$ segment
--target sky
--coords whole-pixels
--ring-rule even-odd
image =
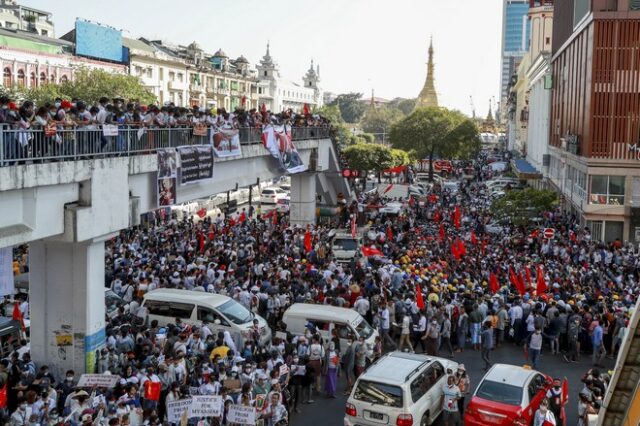
[[[335,93],[360,92],[368,98],[374,88],[376,97],[391,99],[397,97],[418,97],[426,76],[427,48],[432,35],[435,52],[435,83],[441,105],[471,114],[471,95],[478,115],[486,116],[491,98],[499,94],[502,0],[315,0],[197,0],[179,1],[159,0],[151,1],[111,0],[107,2],[95,0],[18,0],[22,4],[52,12],[57,37],[72,29],[76,17],[122,29],[125,37],[159,39],[177,44],[187,44],[194,41],[211,54],[221,47],[232,59],[244,54],[254,66],[265,53],[267,40],[271,45],[271,55],[279,63],[281,75],[299,83],[312,58],[320,67],[322,89]]]

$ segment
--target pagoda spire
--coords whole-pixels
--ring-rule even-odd
[[[435,89],[434,76],[434,68],[435,68],[433,59],[434,53],[432,38],[431,39],[428,51],[428,55],[427,74],[425,82],[416,102],[416,107],[437,107],[438,103],[437,94]]]

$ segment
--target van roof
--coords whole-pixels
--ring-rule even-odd
[[[412,373],[433,362],[435,358],[424,355],[400,352],[397,351],[389,353],[381,358],[365,371],[360,377],[367,380],[379,381],[391,384],[402,384],[406,382],[408,378]]]
[[[301,316],[307,319],[330,320],[334,320],[339,317],[345,317],[348,322],[352,323],[361,316],[356,311],[351,309],[324,305],[299,303],[295,303],[288,308],[283,315]]]
[[[206,303],[214,306],[218,306],[232,299],[223,295],[197,291],[174,289],[156,289],[149,292],[144,295],[144,300],[149,299],[170,302],[191,302],[196,301],[199,303]]]
[[[20,331],[21,327],[20,322],[9,317],[5,317],[1,316],[0,319],[0,336],[4,336],[11,333],[15,331]]]

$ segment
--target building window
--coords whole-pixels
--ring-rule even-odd
[[[12,80],[12,73],[10,68],[9,67],[5,67],[3,73],[3,83],[4,87],[10,87],[13,85]]]
[[[624,205],[625,181],[625,176],[613,176],[593,175],[591,178],[591,184],[589,202],[591,204],[618,205]]]
[[[61,83],[63,84],[68,82],[68,77],[66,75],[62,75],[61,79],[60,80]]]
[[[264,76],[266,77],[268,75],[266,70],[265,72],[264,70]]]
[[[37,80],[35,72],[31,72],[30,74],[30,78],[29,85],[31,87],[36,87],[37,85]]]
[[[45,85],[47,82],[47,78],[45,73],[40,73],[39,79],[40,81],[40,85]]]
[[[47,37],[48,35],[48,31],[43,29],[42,31],[41,29],[41,33],[43,33],[40,35]]]
[[[179,82],[183,82],[183,77],[184,79],[183,73],[178,73],[177,76]]]
[[[55,84],[56,80],[56,78],[54,74],[51,74],[49,79],[49,83],[51,84]]]
[[[169,81],[175,81],[175,72],[171,71],[170,71],[168,75],[169,77]]]
[[[26,79],[24,71],[21,69],[19,69],[17,75],[17,82],[18,86],[25,86],[26,84]]]
[[[146,74],[147,78],[152,78],[153,76],[153,72],[152,68],[147,68],[146,70]]]

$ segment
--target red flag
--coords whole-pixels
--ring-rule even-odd
[[[261,108],[261,112],[264,116],[267,112],[267,109],[265,104],[263,103]]]
[[[455,241],[452,245],[451,243],[451,252],[453,256],[456,260],[460,260],[460,254],[458,248],[458,246],[456,242]]]
[[[376,248],[372,248],[364,246],[363,246],[361,250],[362,252],[365,257],[376,256],[384,256],[383,252]]]
[[[15,302],[12,314],[12,319],[20,322],[22,330],[25,331],[25,326],[23,318],[23,314],[20,309],[19,304],[18,302]]]
[[[537,284],[536,289],[537,295],[539,295],[543,294],[547,291],[547,287],[541,265],[538,265],[536,272],[536,276]]]
[[[457,239],[457,246],[458,244],[457,250],[460,256],[462,256],[466,255],[466,248],[462,240],[461,239]]]
[[[159,401],[160,397],[161,387],[161,382],[152,382],[151,380],[147,380],[144,384],[144,400]]]
[[[392,240],[394,235],[393,236],[393,231],[391,227],[388,227],[386,231],[386,235],[388,240],[390,241]]]
[[[419,309],[424,309],[425,305],[424,301],[423,296],[420,285],[417,282],[416,285],[416,303]]]
[[[445,237],[445,232],[444,223],[440,223],[439,236],[440,241],[444,241]]]
[[[274,226],[278,224],[278,220],[279,220],[277,212],[274,209],[274,213],[272,217],[272,222]]]
[[[453,222],[455,227],[458,229],[460,228],[461,224],[461,212],[458,206],[456,206],[454,210],[454,218]]]
[[[525,286],[521,285],[520,280],[516,275],[512,267],[510,265],[509,270],[509,279],[512,285],[517,289],[518,293],[522,296],[524,296],[525,292],[526,292],[524,287]]]
[[[357,233],[356,220],[356,216],[357,215],[353,214],[351,220],[351,234],[353,238],[355,238]]]
[[[523,289],[526,293],[526,288],[527,288],[525,284],[524,276],[522,271],[520,271],[518,275],[518,281],[521,289]]]
[[[498,279],[495,273],[491,272],[490,274],[489,281],[489,288],[492,294],[494,294],[499,290],[499,286]]]
[[[200,208],[202,209],[198,210],[196,214],[201,218],[204,218],[206,216],[207,210],[204,208]]]
[[[565,376],[562,385],[562,405],[566,404],[567,400],[568,402],[569,394],[569,390],[568,381],[566,377]]]
[[[484,255],[485,253],[485,252],[487,241],[483,239],[481,245],[481,254]]]
[[[530,237],[533,238],[537,238],[539,234],[539,229],[535,229],[532,233],[531,231]]]
[[[473,245],[477,245],[477,239],[476,235],[474,231],[472,231],[471,234],[471,242]]]
[[[309,106],[306,102],[303,107],[303,113],[305,116],[310,114],[310,111]]]
[[[411,195],[409,196],[409,200],[408,202],[409,206],[414,207],[415,203],[415,201],[413,195]]]
[[[434,214],[434,219],[432,219],[436,222],[440,222],[441,220],[441,215],[439,211],[440,210],[436,210]]]
[[[243,223],[246,219],[246,215],[244,211],[242,212],[241,213],[239,217],[238,220],[239,223]]]
[[[526,278],[526,283],[528,287],[531,287],[531,272],[530,267],[528,264],[525,268]]]
[[[234,218],[232,216],[229,221],[229,226],[231,227],[235,226],[236,222]]]
[[[242,96],[241,101],[241,105],[243,109],[246,105],[246,100],[247,100],[246,96]]]
[[[308,228],[304,235],[304,243],[305,253],[307,253],[311,251],[312,250],[312,246],[311,235],[310,230],[309,232]]]

